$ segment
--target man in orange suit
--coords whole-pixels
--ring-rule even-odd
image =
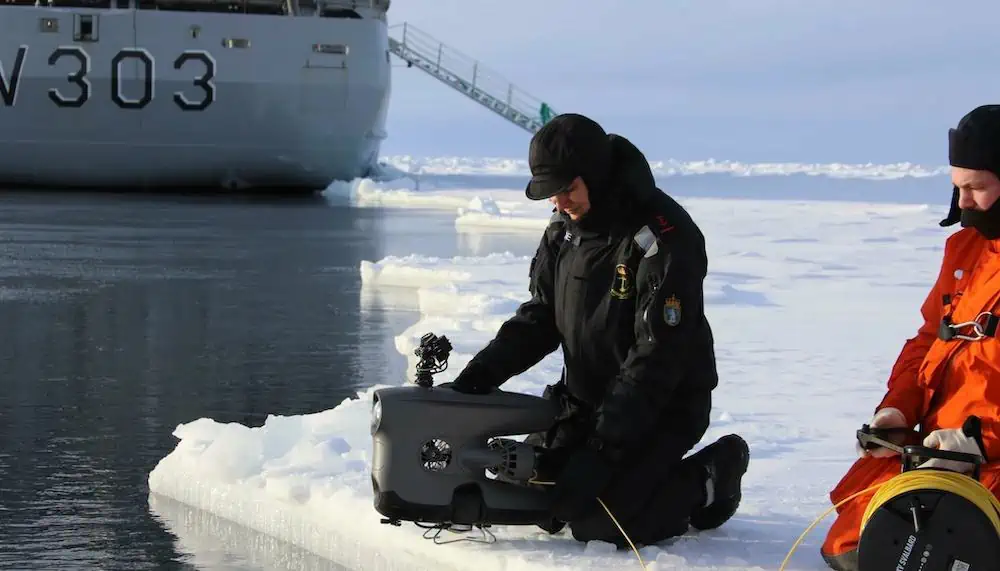
[[[924,322],[914,337],[907,340],[890,374],[888,388],[869,424],[874,428],[907,428],[919,431],[924,446],[978,455],[983,459],[981,482],[997,496],[1000,488],[1000,294],[1000,105],[984,105],[970,111],[949,134],[949,159],[954,190],[950,213],[940,224],[945,227],[961,222],[962,229],[947,238],[940,273],[921,309]],[[874,490],[843,503],[820,551],[828,566],[838,571],[857,571],[860,523]],[[854,494],[900,474],[900,456],[884,448],[866,451],[858,447],[860,457],[830,493],[835,504]],[[971,415],[981,419],[982,447],[961,428]],[[974,465],[933,459],[922,465],[971,472]]]

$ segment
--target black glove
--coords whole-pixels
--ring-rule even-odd
[[[543,448],[539,456],[536,469],[537,479],[543,481],[550,481],[554,482],[564,469],[572,456],[579,449],[574,447],[563,446],[555,448]]]
[[[613,467],[608,458],[593,446],[585,446],[573,452],[558,476],[553,487],[552,512],[554,517],[560,521],[571,522],[586,515],[598,506],[597,499],[609,485],[613,475]]]
[[[468,394],[485,394],[497,387],[489,373],[488,368],[478,361],[472,360],[467,365],[457,376],[451,385],[452,389],[458,392]]]

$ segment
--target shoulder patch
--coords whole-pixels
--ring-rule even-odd
[[[679,299],[675,296],[671,296],[664,301],[663,314],[664,321],[668,326],[673,327],[677,326],[681,320],[681,304]]]
[[[634,297],[636,293],[635,286],[635,278],[632,269],[625,264],[618,264],[615,269],[615,274],[610,292],[612,297],[616,299],[623,300]]]

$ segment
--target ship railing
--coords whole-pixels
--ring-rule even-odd
[[[221,7],[230,6],[246,6],[251,8],[247,11],[258,11],[264,13],[279,13],[283,11],[275,8],[289,5],[289,0],[135,0],[134,5],[139,9],[169,9],[173,7],[203,7],[210,11],[226,11]],[[11,5],[45,7],[110,9],[120,5],[116,0],[0,0],[0,5]],[[300,0],[290,3],[311,6],[318,4],[326,9],[371,10],[382,16],[388,9],[391,0]],[[263,8],[260,10],[252,10],[253,7]]]
[[[286,0],[134,0],[136,8],[140,10],[172,10],[189,11],[246,13],[278,15],[286,14]]]
[[[543,124],[551,118],[552,110],[544,101],[520,89],[499,73],[487,67],[477,60],[452,48],[412,25],[406,22],[389,27],[402,30],[398,40],[404,49],[412,52],[433,66],[428,72],[451,77],[450,83],[457,81],[466,87],[466,91],[470,94],[477,89],[504,103],[510,108]]]
[[[139,10],[147,10],[179,8],[187,8],[212,12],[232,11],[233,7],[241,8],[245,11],[257,13],[267,13],[278,14],[282,13],[281,7],[288,0],[134,0],[132,5]],[[40,7],[67,8],[107,9],[129,9],[128,2],[122,3],[118,0],[0,0],[0,5],[16,5]]]
[[[325,11],[333,11],[338,10],[353,11],[358,15],[355,17],[361,17],[357,10],[373,12],[374,15],[382,19],[388,10],[390,4],[390,0],[298,0],[297,5],[311,9],[319,7]]]
[[[118,4],[112,0],[0,0],[0,5],[9,5],[39,7],[83,8],[92,9],[110,9]]]
[[[390,0],[320,0],[319,3],[329,7],[353,9],[367,9],[385,12],[389,9]]]

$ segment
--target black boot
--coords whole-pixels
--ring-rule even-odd
[[[749,446],[739,435],[731,434],[725,436],[686,459],[703,467],[707,474],[709,484],[712,488],[712,501],[708,505],[696,508],[691,516],[691,526],[700,530],[714,529],[728,521],[736,512],[741,500],[741,480],[749,465]]]
[[[556,534],[560,532],[566,525],[566,523],[558,520],[553,518],[543,524],[538,524],[538,527],[543,530],[550,534]]]

